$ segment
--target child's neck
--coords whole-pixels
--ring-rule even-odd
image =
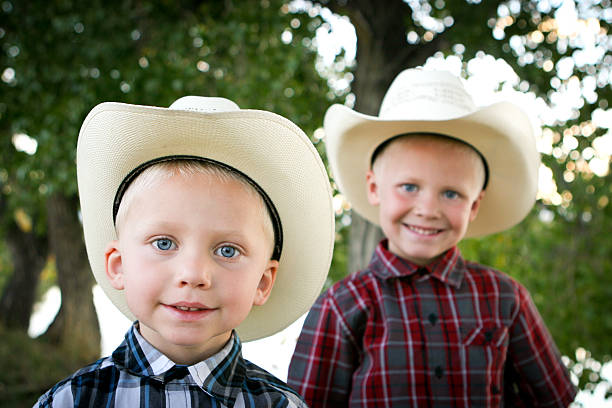
[[[165,338],[161,338],[157,332],[153,331],[145,325],[139,324],[138,329],[143,338],[149,342],[150,344],[176,364],[189,366],[205,360],[221,351],[232,338],[232,330],[208,339],[207,342],[190,345],[175,344]]]

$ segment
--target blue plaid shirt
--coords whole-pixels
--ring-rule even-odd
[[[284,383],[271,374],[243,358],[241,352],[241,343],[235,332],[221,351],[206,360],[190,366],[177,365],[156,349],[139,334],[136,323],[128,331],[123,342],[112,354],[80,370],[57,384],[40,398],[34,407],[217,407],[307,407],[302,399]]]

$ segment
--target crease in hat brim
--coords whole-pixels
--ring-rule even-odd
[[[395,136],[413,133],[428,133],[446,135],[463,141],[473,146],[486,158],[489,169],[489,183],[477,216],[470,224],[465,237],[477,237],[505,230],[517,224],[529,213],[535,201],[537,190],[539,155],[536,149],[531,122],[524,112],[511,103],[499,102],[462,117],[443,120],[391,120],[362,114],[342,105],[332,105],[326,113],[324,120],[326,150],[332,175],[340,190],[355,211],[374,224],[379,224],[378,208],[368,203],[365,176],[370,166],[371,156],[378,145]]]
[[[276,281],[270,297],[264,306],[254,306],[248,318],[236,329],[244,342],[268,336],[282,330],[306,312],[320,293],[331,263],[334,235],[334,216],[328,177],[318,153],[306,135],[289,120],[268,111],[244,110],[228,112],[203,113],[115,103],[103,103],[93,109],[82,125],[77,148],[77,172],[85,241],[93,274],[106,294],[120,311],[134,321],[122,291],[117,291],[109,284],[105,271],[104,251],[109,241],[116,239],[112,216],[113,201],[118,187],[127,174],[140,164],[155,158],[177,155],[199,156],[224,163],[246,174],[262,188],[273,202],[281,218],[284,240]]]

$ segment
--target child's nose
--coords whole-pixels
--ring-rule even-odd
[[[205,254],[195,254],[192,256],[187,256],[181,267],[178,278],[180,286],[190,286],[196,288],[209,288],[212,283],[212,277],[211,272],[212,268],[211,261],[206,258]]]
[[[436,218],[439,214],[439,205],[437,197],[433,193],[423,192],[418,195],[418,197],[415,202],[415,212],[417,216],[428,218]]]

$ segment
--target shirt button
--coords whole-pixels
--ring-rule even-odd
[[[431,324],[434,325],[436,324],[438,318],[436,314],[434,313],[430,313],[432,314],[429,314],[428,318]]]
[[[484,337],[486,342],[490,342],[491,341],[493,336],[493,332],[491,330],[487,330],[486,332],[485,330]]]
[[[500,391],[496,385],[492,385],[491,387],[491,391],[493,395],[496,395],[500,393]]]
[[[444,374],[444,370],[441,366],[437,366],[434,371],[435,375],[438,379],[442,378],[443,374]]]

